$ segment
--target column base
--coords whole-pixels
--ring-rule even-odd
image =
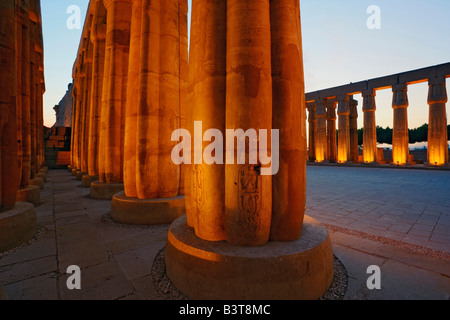
[[[194,229],[187,226],[186,221],[186,216],[182,216],[172,223],[169,230],[165,252],[166,272],[169,278],[178,289],[191,299],[208,300],[313,300],[322,297],[328,290],[333,280],[334,272],[334,260],[331,242],[325,227],[312,218],[305,216],[301,237],[297,241],[287,242],[270,242],[260,247],[241,247],[231,245],[224,241],[218,242],[205,241],[195,236]]]
[[[71,174],[72,172],[73,167],[70,165],[69,166],[68,164],[67,169]]]
[[[78,170],[77,168],[73,167],[71,173],[72,171],[72,175],[75,176],[76,176],[76,174]]]
[[[40,172],[36,174],[35,177],[40,178],[42,179],[45,184],[47,181],[47,174],[43,172]]]
[[[83,172],[85,171],[78,170],[76,173],[76,180],[81,181],[82,181],[82,177],[89,174],[87,173],[89,172]]]
[[[48,172],[48,167],[47,166],[43,166],[39,171],[40,174],[41,172],[47,174]]]
[[[147,199],[143,200],[136,198],[127,198],[123,190],[113,196],[111,206],[111,216],[116,222],[133,225],[156,225],[169,224],[186,213],[185,206],[185,200],[184,196],[180,196],[172,198],[161,199]]]
[[[45,185],[43,179],[39,177],[35,176],[35,178],[30,180],[30,185],[34,185],[39,187],[41,191],[45,189]]]
[[[104,200],[111,200],[114,194],[118,193],[119,192],[124,191],[124,187],[123,183],[116,183],[112,184],[102,183],[99,181],[95,181],[91,183],[90,190],[90,197],[95,199]]]
[[[32,204],[36,206],[40,204],[40,188],[34,185],[30,185],[26,187],[18,190],[17,193],[17,202],[27,202]]]
[[[97,181],[99,181],[99,177],[97,176],[91,176],[87,174],[85,175],[83,175],[81,181],[82,179],[82,187],[86,188],[90,188],[92,182]]]
[[[0,252],[12,249],[26,242],[35,236],[37,228],[37,216],[35,208],[31,203],[17,202],[14,209],[6,211],[0,213]]]

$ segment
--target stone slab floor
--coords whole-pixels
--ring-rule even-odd
[[[308,190],[307,213],[328,226],[335,254],[345,266],[348,274],[348,283],[345,299],[450,299],[450,172],[437,172],[433,171],[309,166],[308,171]],[[146,227],[130,227],[113,224],[106,218],[111,202],[89,199],[89,190],[81,187],[81,183],[65,170],[50,170],[45,189],[41,193],[42,204],[36,208],[40,225],[46,230],[37,241],[0,255],[0,283],[4,288],[10,300],[63,300],[78,299],[95,300],[142,299],[160,299],[154,286],[151,274],[153,261],[158,252],[164,248],[168,226]],[[66,284],[67,277],[66,270],[69,265],[78,265],[81,269],[81,290],[68,290]],[[368,290],[366,283],[368,278],[367,269],[369,265],[378,265],[381,270],[381,289]]]

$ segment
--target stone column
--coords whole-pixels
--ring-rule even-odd
[[[409,105],[407,94],[407,85],[405,84],[393,85],[393,104],[392,104],[394,112],[393,137],[393,148],[392,146],[393,164],[396,165],[404,165],[408,163],[409,157],[409,142],[408,123],[407,108]]]
[[[93,198],[110,199],[116,193],[123,190],[123,163],[124,157],[125,113],[130,38],[131,16],[131,0],[104,0],[105,7],[107,11],[107,25],[105,49],[106,50],[105,61],[103,94],[102,99],[101,128],[99,168],[99,175],[100,183],[92,183],[90,193]]]
[[[351,160],[350,153],[350,120],[349,118],[350,114],[349,97],[345,94],[338,97],[339,104],[338,105],[338,159],[337,159],[339,163],[345,163]]]
[[[17,179],[18,174],[17,159],[17,146],[16,135],[17,137],[16,108],[16,85],[15,28],[15,2],[12,0],[2,1],[0,5],[0,16],[2,28],[0,35],[0,56],[2,57],[0,61],[0,160],[0,212],[13,209],[16,202],[16,193],[18,188]],[[0,233],[3,228],[0,223]]]
[[[358,101],[353,99],[353,97],[351,97],[349,102],[350,110],[349,121],[350,119],[350,158],[351,162],[356,163],[358,163],[359,152],[358,135],[358,127],[357,123],[358,115],[357,107],[358,105]]]
[[[17,135],[16,76],[17,72],[16,67],[16,15],[22,7],[13,0],[5,0],[0,2],[0,19],[1,23],[0,42],[0,152],[0,252],[11,249],[28,240],[35,235],[37,223],[36,211],[31,203],[16,202],[19,183],[18,179],[18,162]],[[30,68],[29,61],[26,66]]]
[[[285,0],[270,2],[271,41],[272,45],[272,97],[273,129],[280,129],[279,170],[273,175],[272,196],[272,213],[270,235],[270,241],[293,241],[298,239],[301,233],[306,203],[306,152],[307,148],[306,133],[306,111],[303,107],[305,103],[304,99],[305,95],[303,63],[303,54],[301,34],[300,5],[299,1]],[[326,120],[324,120],[324,153],[326,153]],[[275,150],[272,145],[272,156],[276,157]]]
[[[91,93],[90,97],[91,101],[89,120],[88,162],[88,176],[83,176],[83,186],[89,187],[93,181],[99,180],[98,160],[100,151],[99,149],[100,131],[100,121],[102,102],[102,93],[104,72],[105,56],[106,24],[106,10],[103,3],[103,0],[96,0],[95,3],[94,16],[92,21],[91,38],[93,54],[92,69],[92,76]]]
[[[446,81],[445,77],[438,77],[440,78],[429,79],[429,93],[428,97],[429,111],[428,144],[428,164],[434,166],[441,166],[447,164],[449,160],[447,128],[447,123],[446,104],[448,100],[446,88]]]
[[[235,130],[240,129],[246,131],[250,129],[272,129],[272,94],[271,61],[270,8],[269,1],[239,0],[227,0],[227,59],[226,128]],[[259,176],[257,164],[249,164],[251,155],[259,154],[251,146],[245,153],[246,166],[237,165],[237,157],[235,151],[234,164],[225,164],[225,230],[227,241],[233,245],[255,246],[263,244],[269,240],[271,223],[272,201],[272,180],[270,176]],[[249,194],[250,189],[253,194]]]
[[[363,100],[364,126],[363,137],[363,159],[364,163],[373,163],[377,162],[377,143],[376,122],[375,113],[376,109],[376,105],[375,98],[376,93],[373,89],[366,91],[362,92]]]
[[[337,118],[336,113],[336,103],[332,100],[328,100],[327,107],[327,160],[332,163],[335,163],[337,159],[337,151],[336,122]]]
[[[307,106],[308,111],[309,135],[309,141],[308,145],[309,153],[308,155],[309,161],[314,161],[316,160],[315,149],[316,149],[315,145],[316,123],[316,114],[315,116],[316,108],[316,103],[314,102],[312,103],[308,103]]]
[[[327,150],[327,114],[325,102],[322,98],[317,104],[316,115],[316,121],[317,127],[315,137],[315,152],[316,162],[322,162],[326,160]]]
[[[124,180],[125,192],[119,192],[113,196],[111,207],[111,217],[120,223],[153,225],[170,223],[180,216],[185,214],[184,198],[179,196],[180,166],[172,161],[172,150],[178,142],[171,141],[172,133],[180,128],[180,100],[182,89],[180,73],[181,69],[181,54],[188,51],[181,48],[181,21],[188,22],[180,17],[188,13],[180,6],[185,1],[173,0],[156,1],[139,0],[133,1],[131,30],[130,53],[128,72],[128,97],[126,107]]]
[[[92,82],[92,67],[93,59],[92,44],[90,40],[90,33],[89,31],[85,40],[86,49],[83,63],[83,67],[85,72],[83,98],[84,119],[83,122],[83,134],[81,160],[81,171],[77,179],[82,180],[83,175],[88,175],[89,169],[89,152],[90,126],[91,104]]]
[[[194,121],[202,121],[202,137],[206,130],[213,128],[225,133],[226,76],[226,33],[227,23],[226,18],[227,6],[226,1],[194,1],[192,9],[189,75],[189,104],[193,108],[192,112],[188,112],[188,128],[192,135],[194,131]],[[195,230],[196,235],[200,238],[210,241],[216,241],[225,240],[225,164],[207,164],[203,162],[200,164],[194,164],[186,166],[186,211],[189,223]],[[202,147],[203,152],[210,142],[203,142]],[[216,190],[209,193],[208,190]]]

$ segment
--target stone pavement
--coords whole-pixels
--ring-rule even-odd
[[[335,254],[345,266],[348,274],[348,284],[345,299],[450,299],[450,262],[448,258],[450,250],[450,172],[418,171],[388,169],[340,168],[308,166],[308,206],[307,213],[328,226]],[[47,229],[37,241],[0,256],[0,286],[3,286],[10,300],[62,300],[77,299],[94,300],[139,299],[159,299],[151,275],[153,261],[158,252],[164,248],[168,226],[144,227],[132,227],[113,224],[106,216],[110,207],[110,201],[94,200],[89,197],[89,190],[81,187],[81,183],[65,170],[49,170],[47,186],[41,193],[42,204],[37,207],[39,224]],[[69,265],[78,265],[81,269],[82,290],[68,291],[66,284],[67,277],[66,270]],[[381,290],[369,290],[365,284],[369,276],[366,272],[369,265],[378,265],[381,269]]]

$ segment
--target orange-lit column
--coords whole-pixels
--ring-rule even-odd
[[[140,63],[141,51],[141,36],[142,14],[142,0],[136,0],[132,2],[132,14],[130,32],[130,45],[129,58],[126,107],[125,116],[124,159],[124,185],[125,195],[130,198],[137,198],[138,195],[136,183],[137,179],[137,172],[136,168],[138,161],[136,149],[138,136],[137,131],[138,104]]]
[[[84,186],[90,186],[91,182],[99,179],[98,160],[100,149],[99,151],[100,129],[100,121],[102,102],[102,93],[104,72],[105,56],[106,22],[106,10],[102,0],[96,0],[91,32],[91,38],[93,54],[92,69],[92,76],[91,93],[90,97],[91,101],[89,120],[88,162],[88,178],[83,177],[83,182]]]
[[[374,90],[370,90],[362,92],[363,100],[364,126],[363,137],[363,161],[366,163],[373,163],[377,161],[377,143],[376,124],[376,120],[375,115],[376,107],[375,96],[376,94]]]
[[[345,94],[338,97],[339,104],[338,105],[338,113],[337,111],[338,117],[338,163],[344,163],[350,160],[350,122],[349,115],[350,117],[349,97]]]
[[[306,136],[306,119],[305,98],[302,39],[301,35],[300,2],[289,0],[270,1],[270,13],[272,52],[272,90],[273,129],[278,129],[280,134],[279,169],[273,177],[272,188],[272,216],[270,234],[270,241],[293,241],[298,239],[301,233],[306,203],[306,156],[307,145]],[[324,120],[324,153],[326,153],[326,118]]]
[[[309,134],[308,138],[309,142],[308,144],[309,154],[309,161],[316,161],[315,148],[316,150],[315,145],[316,123],[316,115],[315,117],[316,103],[314,102],[312,103],[308,103],[307,106],[308,112]]]
[[[189,78],[189,93],[192,110],[187,122],[191,133],[194,133],[193,121],[202,121],[202,137],[206,130],[213,128],[225,133],[226,74],[226,19],[227,5],[226,1],[194,1],[192,9],[192,27],[190,53]],[[225,222],[225,164],[207,164],[203,160],[202,164],[194,164],[187,166],[186,184],[186,209],[190,224],[195,228],[196,235],[200,238],[211,241],[218,241],[226,239],[224,226]],[[211,142],[202,143],[202,153]],[[208,190],[216,190],[209,193]]]
[[[336,132],[336,122],[337,118],[336,113],[336,103],[332,100],[330,98],[327,102],[327,160],[332,163],[335,163],[337,158],[337,149],[336,145],[337,141]]]
[[[315,152],[316,162],[322,162],[326,160],[327,148],[327,112],[325,102],[322,98],[317,104],[316,115],[316,121],[317,127],[315,137]]]
[[[429,93],[428,97],[429,111],[428,144],[428,165],[434,165],[441,166],[445,164],[449,161],[448,156],[448,146],[447,123],[446,104],[448,100],[446,88],[446,81],[445,77],[440,77],[438,78],[429,79]]]
[[[351,97],[349,102],[350,112],[349,118],[350,124],[350,160],[354,163],[358,163],[359,150],[358,139],[358,128],[357,124],[358,114],[357,108],[358,104],[358,101],[353,99],[353,97]]]
[[[409,105],[407,94],[407,85],[405,84],[393,85],[393,104],[392,104],[394,112],[393,137],[393,145],[392,150],[393,160],[393,164],[398,165],[404,165],[408,163],[409,153],[409,142],[408,123],[407,108]]]
[[[124,114],[126,99],[128,62],[130,35],[131,13],[131,0],[103,0],[107,11],[107,25],[106,48],[110,55],[110,60],[105,62],[109,64],[104,73],[109,72],[104,107],[106,107],[105,122],[105,127],[106,131],[104,149],[104,159],[105,173],[104,177],[100,177],[101,181],[108,184],[118,183],[122,183],[123,179],[123,152],[124,130]]]
[[[0,54],[1,58],[0,63],[0,159],[0,213],[4,211],[13,209],[16,202],[16,195],[18,186],[17,159],[17,143],[16,138],[17,134],[16,113],[16,82],[15,31],[15,3],[11,0],[0,2],[0,19],[3,31],[0,35]],[[0,233],[5,228],[3,218],[0,227]],[[3,246],[0,240],[0,248]],[[10,33],[5,31],[10,29]]]
[[[270,129],[272,128],[272,99],[270,5],[268,1],[240,0],[227,0],[227,63],[226,126],[227,130]],[[237,166],[237,157],[235,152],[235,164],[225,164],[225,229],[227,240],[230,244],[239,245],[254,246],[264,244],[269,240],[271,223],[272,201],[272,176],[258,176],[256,165]],[[253,192],[259,193],[257,197],[245,194],[249,188],[254,188]],[[250,152],[246,151],[246,162],[248,165]],[[248,198],[243,201],[241,196]]]

